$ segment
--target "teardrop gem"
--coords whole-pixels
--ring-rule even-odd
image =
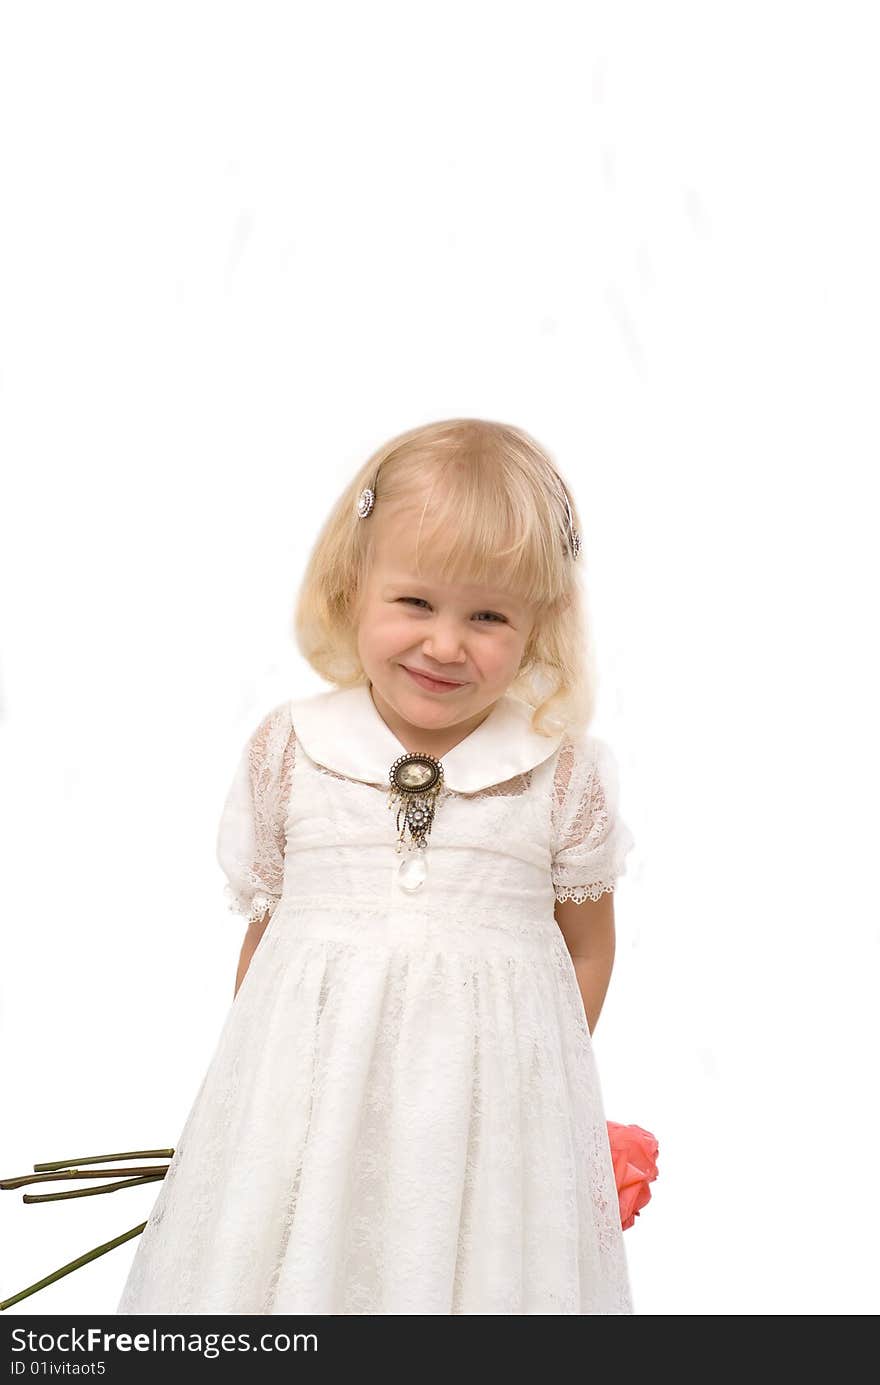
[[[408,892],[413,892],[419,889],[427,877],[427,868],[424,851],[418,851],[401,862],[398,868],[397,876],[400,887]]]

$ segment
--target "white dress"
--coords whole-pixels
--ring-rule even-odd
[[[389,809],[390,767],[407,750],[381,718],[366,684],[281,704],[265,716],[246,744],[221,817],[217,848],[230,904],[246,918],[272,915],[234,1000],[134,1255],[117,1314],[631,1314],[633,1310],[600,1082],[573,964],[554,916],[554,900],[595,898],[613,888],[634,839],[617,812],[617,764],[606,743],[587,733],[542,737],[531,730],[527,704],[506,694],[480,726],[441,759],[444,775],[427,846],[428,877],[414,893],[399,884],[397,806]]]

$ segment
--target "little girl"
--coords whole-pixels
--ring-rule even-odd
[[[295,634],[304,657],[332,688],[268,711],[246,743],[223,810],[217,843],[229,903],[248,920],[233,1002],[133,1259],[119,1314],[631,1314],[633,1309],[603,1103],[591,1037],[610,979],[614,950],[613,890],[634,840],[617,812],[617,765],[607,744],[588,733],[593,683],[574,507],[556,469],[535,441],[516,427],[458,418],[405,432],[374,453],[340,497],[313,547],[298,600]]]

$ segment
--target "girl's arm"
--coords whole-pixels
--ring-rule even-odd
[[[264,933],[272,913],[268,909],[259,920],[249,923],[241,950],[235,982],[234,999],[237,994],[248,968],[253,955]]]
[[[588,899],[576,904],[572,899],[555,903],[555,918],[562,932],[573,962],[590,1033],[594,1032],[609,985],[615,954],[615,929],[613,891],[606,891],[596,901]]]

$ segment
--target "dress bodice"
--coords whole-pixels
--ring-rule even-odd
[[[387,787],[345,778],[319,765],[298,744],[284,828],[283,898],[300,901],[315,895],[344,908],[348,901],[410,913],[462,914],[473,919],[490,914],[513,915],[527,919],[543,914],[552,918],[554,893],[551,877],[551,826],[552,757],[507,784],[465,795],[444,786],[440,791],[426,848],[428,868],[424,883],[413,893],[400,885],[397,815]]]
[[[254,919],[279,903],[370,907],[416,917],[455,917],[471,927],[489,917],[527,928],[542,917],[552,921],[555,900],[595,898],[614,887],[634,840],[617,811],[617,764],[607,744],[591,734],[542,736],[531,728],[531,707],[506,695],[482,723],[441,759],[445,771],[427,844],[428,876],[414,894],[400,887],[397,812],[389,803],[389,768],[405,749],[379,715],[366,684],[280,704],[261,721],[244,749],[221,816],[217,854],[226,875],[229,907]]]

